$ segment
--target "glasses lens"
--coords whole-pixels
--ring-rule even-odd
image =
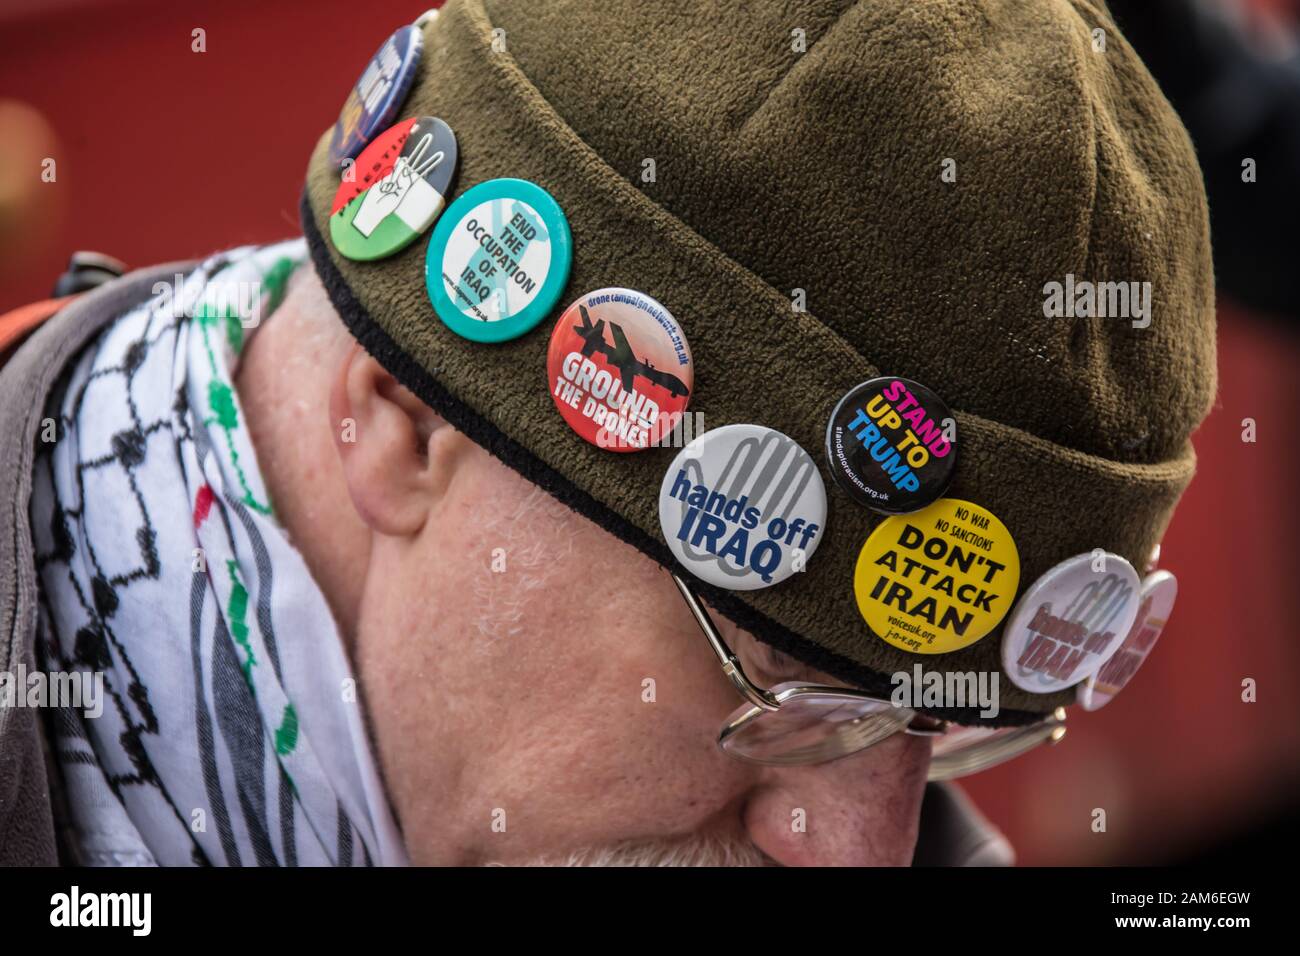
[[[1022,727],[1000,728],[954,727],[946,734],[933,740],[929,777],[933,781],[949,780],[969,775],[996,766],[1022,754],[1049,739],[1054,743],[1063,737],[1066,729],[1062,720],[1058,717]]]
[[[770,689],[780,705],[774,712],[748,705],[737,710],[729,719],[719,739],[721,748],[733,757],[763,764],[802,764],[826,761],[865,749],[901,730],[915,715],[910,709],[895,707],[889,703],[805,688],[797,684],[781,684]]]

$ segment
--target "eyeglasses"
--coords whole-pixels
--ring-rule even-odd
[[[681,576],[671,571],[672,580],[704,633],[725,674],[746,702],[727,718],[718,736],[719,749],[737,760],[770,765],[797,765],[822,763],[860,752],[900,732],[933,738],[929,780],[947,780],[969,775],[1008,761],[1047,741],[1056,744],[1066,733],[1064,707],[1032,725],[1004,728],[962,727],[931,718],[853,688],[786,682],[764,689],[750,681],[693,590]]]

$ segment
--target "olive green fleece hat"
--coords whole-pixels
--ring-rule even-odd
[[[983,505],[1013,534],[1021,565],[1019,594],[1061,560],[1102,547],[1143,569],[1195,467],[1189,436],[1207,412],[1215,389],[1213,277],[1202,178],[1185,130],[1100,1],[1086,0],[672,0],[453,0],[424,29],[424,59],[400,115],[441,117],[459,138],[458,193],[494,177],[530,179],[558,200],[572,229],[573,267],[554,314],[524,336],[496,345],[462,339],[437,318],[425,289],[426,236],[392,257],[367,263],[342,258],[329,241],[329,211],[340,180],[323,134],[310,161],[302,215],[315,266],[339,312],[361,343],[404,384],[483,447],[567,504],[669,568],[675,566],[658,521],[659,488],[677,448],[615,455],[578,438],[554,407],[547,377],[547,342],[559,312],[581,294],[605,287],[631,287],[662,302],[682,325],[694,357],[692,407],[710,429],[738,422],[765,425],[793,438],[817,460],[828,492],[826,529],[804,572],[765,590],[729,591],[698,582],[700,592],[718,611],[771,645],[869,691],[888,696],[897,670],[1000,671],[1001,627],[952,654],[918,656],[893,647],[869,630],[854,598],[854,562],[881,516],[854,502],[832,481],[824,448],[828,417],[846,391],[877,375],[899,375],[932,388],[956,414],[960,454],[947,496]],[[1048,283],[1150,282],[1150,320],[1045,316]],[[1002,680],[999,725],[1023,724],[1074,700],[1075,690],[1033,695]],[[974,723],[975,710],[930,712]]]

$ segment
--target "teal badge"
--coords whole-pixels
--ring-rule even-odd
[[[436,225],[426,255],[426,286],[432,305],[443,323],[462,337],[481,342],[499,342],[514,339],[531,330],[553,309],[567,281],[572,259],[570,226],[560,207],[546,191],[528,181],[507,178],[487,181],[466,191],[447,208]]]

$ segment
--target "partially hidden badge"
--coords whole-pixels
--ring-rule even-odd
[[[548,349],[548,379],[552,397],[562,416],[582,438],[604,449],[621,452],[639,451],[660,443],[673,432],[687,406],[693,385],[693,366],[689,346],[680,327],[668,310],[651,297],[629,289],[605,288],[583,296],[570,305],[555,325]]]
[[[803,568],[824,535],[827,503],[824,485],[814,461],[802,447],[781,432],[753,424],[733,424],[708,431],[682,448],[664,476],[658,501],[663,537],[682,566],[703,581],[732,590],[754,590],[780,583]]]
[[[392,124],[415,79],[423,49],[422,29],[415,25],[401,27],[389,37],[369,61],[348,97],[333,130],[328,151],[329,161],[338,168],[356,157],[375,135]]]
[[[941,497],[949,484],[956,461],[956,422],[946,404],[931,390],[916,382],[896,377],[882,377],[866,381],[848,392],[835,407],[828,426],[826,442],[830,470],[837,484],[857,502],[881,513],[900,514],[919,510]]]
[[[1020,560],[1012,534],[995,515],[975,503],[946,497],[917,513],[887,518],[869,536],[858,557],[854,577],[854,589],[859,610],[874,634],[901,650],[924,654],[942,654],[966,647],[989,633],[1009,611],[1019,582]]]
[[[435,228],[428,248],[425,273],[427,293],[440,319],[457,334],[478,342],[499,342],[515,338],[531,330],[552,310],[566,284],[571,262],[571,237],[569,224],[558,204],[546,191],[531,182],[515,179],[495,179],[470,188],[452,203]]]
[[[408,126],[406,120],[399,124],[393,137],[387,132],[372,146],[388,143],[388,152],[400,138],[402,145],[390,168],[332,214],[330,221],[331,240],[341,254],[355,260],[370,261],[395,254],[410,244],[432,224],[442,210],[456,170],[458,155],[456,137],[446,122],[432,117],[420,117]],[[351,185],[345,181],[340,187],[340,195]],[[382,164],[382,155],[375,159]]]
[[[1096,672],[1118,651],[1138,612],[1140,581],[1132,565],[1121,556],[1100,550],[1071,557],[1050,569],[1034,582],[1018,602],[1004,629],[1002,649],[1003,672],[1017,686],[1033,693],[1052,693],[1074,685]]]
[[[1175,604],[1178,589],[1176,578],[1169,571],[1156,571],[1142,582],[1138,612],[1133,624],[1118,651],[1094,674],[1087,679],[1079,691],[1077,702],[1086,710],[1094,711],[1108,703],[1126,686],[1149,655],[1162,634]]]

